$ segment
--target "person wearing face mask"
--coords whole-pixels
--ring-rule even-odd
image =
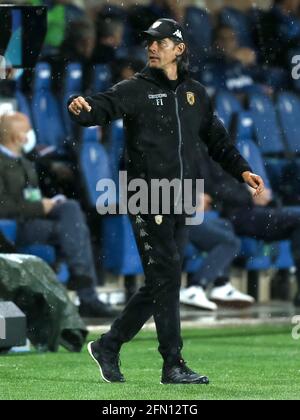
[[[31,138],[28,143],[28,135],[31,131],[31,126],[27,117],[20,113],[11,113],[0,117],[0,219],[12,219],[18,221],[18,229],[17,248],[35,244],[46,244],[54,246],[67,264],[70,272],[70,280],[68,284],[69,289],[77,291],[80,301],[80,314],[85,317],[108,317],[115,316],[116,312],[99,300],[96,293],[95,288],[97,281],[89,231],[82,211],[78,203],[61,196],[50,199],[43,197],[39,185],[39,180],[35,167],[24,155],[24,150],[29,151],[35,141]]]

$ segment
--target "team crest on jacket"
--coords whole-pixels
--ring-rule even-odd
[[[188,103],[192,106],[194,106],[196,101],[195,94],[192,92],[187,92],[187,99]]]

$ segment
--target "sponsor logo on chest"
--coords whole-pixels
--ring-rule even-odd
[[[149,94],[148,97],[150,100],[154,100],[156,101],[156,105],[159,106],[163,106],[164,104],[164,98],[166,98],[169,96],[166,94]]]

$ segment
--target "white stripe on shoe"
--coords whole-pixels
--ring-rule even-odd
[[[87,346],[87,351],[88,349],[89,354],[94,361],[97,365],[100,371],[101,376],[103,380],[107,383],[111,383],[112,382],[107,379],[106,379],[103,373],[102,368],[100,364],[96,358],[94,356],[92,350],[92,344],[94,344],[94,342],[89,342]]]

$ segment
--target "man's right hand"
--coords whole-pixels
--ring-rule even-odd
[[[75,98],[69,106],[68,108],[70,112],[76,116],[79,116],[82,111],[91,112],[92,109],[90,105],[82,96]]]
[[[53,210],[57,203],[54,200],[45,198],[45,199],[42,200],[42,202],[44,210],[44,214],[46,215],[50,214],[52,210]]]
[[[255,205],[258,206],[262,207],[266,207],[272,202],[273,196],[272,191],[269,189],[265,189],[262,194],[261,194],[258,196],[254,196],[253,199]]]

